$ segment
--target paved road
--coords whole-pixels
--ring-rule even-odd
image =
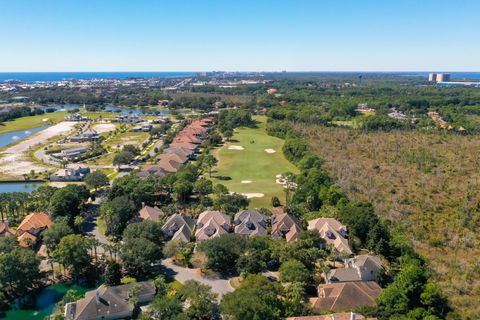
[[[218,293],[218,300],[220,301],[221,297],[226,293],[234,291],[234,290],[229,283],[229,279],[215,278],[204,277],[194,273],[194,271],[192,270],[174,265],[171,259],[162,260],[163,271],[168,275],[172,276],[177,280],[182,283],[188,280],[195,280],[199,282],[207,285],[211,287],[213,292]]]

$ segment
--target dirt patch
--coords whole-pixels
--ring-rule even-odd
[[[36,146],[44,143],[54,137],[69,133],[74,128],[75,124],[74,122],[62,122],[41,131],[38,133],[8,148],[4,151],[0,153],[0,172],[4,174],[16,176],[21,176],[29,173],[33,170],[39,172],[50,169],[49,167],[40,165],[33,162],[28,159],[27,154],[30,150]]]
[[[93,126],[93,130],[97,131],[99,133],[110,132],[115,130],[116,128],[114,124],[108,123],[104,123],[106,124],[97,124]]]

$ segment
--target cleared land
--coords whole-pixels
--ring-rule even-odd
[[[65,116],[67,115],[67,111],[59,111],[51,113],[46,113],[42,115],[30,116],[18,118],[11,121],[4,122],[0,123],[0,134],[10,132],[25,130],[42,126],[63,121]],[[47,122],[43,120],[48,119]]]
[[[312,151],[325,160],[327,169],[341,187],[354,200],[368,200],[373,203],[378,214],[391,220],[405,228],[418,251],[427,257],[434,271],[433,278],[448,296],[459,314],[474,319],[480,312],[480,275],[478,271],[480,251],[480,237],[477,231],[480,226],[480,173],[479,169],[480,158],[477,152],[471,150],[480,150],[480,138],[476,136],[464,136],[452,134],[413,132],[385,132],[369,133],[341,128],[328,128],[320,126],[296,126],[309,142]]]
[[[283,140],[278,138],[272,137],[267,134],[265,128],[266,117],[254,117],[258,123],[258,127],[254,128],[237,128],[231,142],[228,142],[218,150],[216,154],[219,160],[214,176],[228,176],[232,180],[223,180],[212,178],[214,182],[226,185],[230,190],[238,193],[251,194],[262,193],[263,197],[254,197],[250,199],[250,207],[271,207],[271,200],[272,196],[278,196],[284,204],[285,202],[285,194],[282,186],[275,182],[276,175],[287,172],[297,172],[296,167],[285,159],[282,152]],[[274,153],[267,153],[264,149],[272,149],[278,151]],[[238,148],[230,149],[231,145],[238,146],[243,146],[243,150]],[[245,181],[250,181],[250,183],[245,183]]]
[[[51,168],[36,163],[29,158],[29,152],[37,146],[45,143],[52,138],[69,133],[74,127],[76,123],[72,122],[62,122],[45,129],[32,136],[25,139],[1,152],[0,153],[0,178],[4,180],[15,178],[21,179],[23,174],[28,174],[33,170],[37,172],[45,171]]]

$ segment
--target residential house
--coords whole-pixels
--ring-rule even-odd
[[[284,239],[288,242],[294,241],[298,239],[298,235],[302,229],[300,221],[292,215],[285,213],[284,214],[282,209],[281,213],[273,214],[271,218],[271,233],[273,238],[279,240]]]
[[[350,310],[364,306],[376,306],[376,299],[382,291],[381,287],[374,281],[370,281],[366,282],[349,282],[326,284],[320,284],[317,289],[318,297],[311,300],[313,309],[320,312],[329,310],[338,311]]]
[[[347,230],[346,226],[342,224],[334,218],[318,218],[308,222],[308,230],[316,230],[319,232],[322,239],[325,240],[326,246],[333,246],[333,248],[339,252],[347,254],[353,254],[349,246],[347,238]]]
[[[1,221],[0,224],[0,236],[11,235],[15,235],[16,233],[16,231],[8,226],[8,221]]]
[[[367,318],[363,315],[351,312],[347,312],[349,313],[338,313],[323,315],[307,316],[289,317],[285,319],[287,320],[378,320],[378,318]]]
[[[143,122],[143,120],[140,116],[136,114],[131,114],[133,115],[120,115],[111,120],[112,122],[127,123],[136,123]]]
[[[88,130],[86,131],[85,131],[76,136],[74,136],[70,138],[70,142],[80,142],[78,143],[86,142],[90,142],[99,140],[101,136],[99,135],[97,131],[93,130]]]
[[[24,218],[18,227],[16,233],[18,237],[17,238],[21,246],[29,247],[29,242],[36,244],[39,239],[40,235],[42,231],[48,228],[52,225],[52,221],[47,213],[31,213]]]
[[[378,275],[383,269],[382,262],[378,257],[367,255],[359,255],[352,258],[345,260],[345,267],[331,270],[326,276],[326,282],[329,283],[341,282],[356,281],[375,281]]]
[[[170,216],[165,223],[162,228],[167,239],[170,240],[176,240],[185,242],[189,242],[192,236],[195,225],[195,220],[191,217],[186,215],[182,215],[177,213]]]
[[[163,153],[157,156],[157,160],[162,161],[174,161],[179,163],[182,164],[186,163],[188,161],[188,157],[185,156],[185,155],[174,153]]]
[[[267,235],[267,231],[266,229],[267,225],[266,216],[258,211],[259,210],[253,209],[255,210],[243,210],[237,213],[234,218],[235,230],[234,228],[235,233],[246,236],[261,235]]]
[[[200,242],[212,238],[218,237],[229,232],[231,220],[230,217],[226,214],[216,211],[207,210],[201,213],[198,218],[196,226],[197,230],[195,234],[197,242]]]
[[[159,178],[160,178],[164,177],[167,173],[163,168],[157,165],[145,165],[138,173],[137,171],[137,176],[141,178],[141,179],[145,179],[149,177],[149,176],[153,176]]]
[[[188,159],[192,159],[194,157],[194,153],[192,150],[184,148],[178,147],[169,147],[164,150],[164,153],[174,153],[180,155],[178,156],[187,157]]]
[[[83,116],[79,113],[75,113],[65,116],[64,119],[66,121],[70,121],[75,122],[84,121],[88,120],[88,118],[84,116]]]
[[[159,222],[161,218],[164,214],[162,210],[157,207],[151,207],[146,205],[145,204],[139,212],[139,217],[143,220],[148,220],[156,222]]]
[[[157,166],[167,173],[175,173],[181,168],[182,164],[170,159],[165,159],[167,160],[160,160],[157,164]]]
[[[179,142],[173,141],[170,145],[170,147],[178,148],[182,148],[187,149],[191,151],[194,153],[199,151],[199,146],[188,142]]]
[[[107,320],[131,318],[135,307],[130,300],[130,290],[135,286],[139,288],[137,299],[139,305],[145,305],[153,300],[156,292],[155,287],[152,282],[145,281],[109,287],[100,287],[95,290],[88,291],[82,299],[66,304],[64,316],[66,320],[97,320],[103,319]]]
[[[74,148],[70,149],[62,150],[60,153],[56,154],[57,156],[64,157],[70,159],[72,159],[82,154],[87,152],[87,149],[85,148]]]
[[[148,123],[144,123],[137,126],[132,127],[131,131],[136,132],[149,132],[153,127],[152,125]]]
[[[53,181],[83,181],[85,177],[89,172],[90,174],[90,169],[87,165],[81,164],[72,164],[74,165],[69,165],[67,168],[58,170],[58,171],[51,175],[50,176],[50,180]]]

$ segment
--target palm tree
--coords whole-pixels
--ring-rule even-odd
[[[286,206],[288,206],[288,204],[290,196],[290,191],[292,191],[295,189],[295,185],[294,180],[295,180],[295,176],[294,174],[290,172],[285,172],[287,173],[282,174],[282,178],[285,182],[284,189],[286,196]]]

